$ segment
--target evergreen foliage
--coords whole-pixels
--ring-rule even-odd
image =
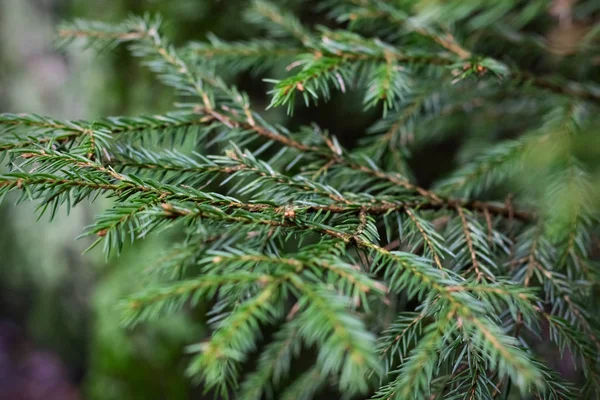
[[[598,225],[593,165],[582,158],[581,144],[590,143],[599,122],[600,86],[593,78],[594,28],[579,51],[587,55],[578,75],[543,75],[529,71],[530,60],[552,50],[523,27],[546,18],[547,1],[428,1],[324,0],[320,11],[330,19],[329,26],[309,27],[274,3],[256,0],[247,13],[248,21],[261,27],[264,38],[229,43],[216,37],[176,48],[162,36],[160,17],[133,17],[117,25],[78,20],[60,27],[61,46],[77,40],[99,50],[123,43],[183,99],[174,110],[160,115],[106,118],[98,121],[62,121],[35,115],[0,115],[0,155],[11,170],[0,175],[0,198],[17,191],[19,201],[36,200],[42,215],[101,196],[112,199],[112,205],[95,219],[84,235],[95,237],[107,255],[120,252],[126,243],[175,226],[185,230],[185,238],[152,270],[153,284],[122,303],[123,321],[130,326],[200,304],[209,304],[212,336],[190,348],[189,375],[219,397],[309,399],[318,391],[334,388],[343,398],[404,399],[492,399],[518,392],[522,399],[600,398],[599,320],[592,307],[598,267],[591,254]],[[271,107],[285,106],[291,114],[301,101],[309,108],[329,99],[334,91],[363,90],[365,108],[381,109],[381,117],[355,149],[344,149],[335,136],[313,125],[292,131],[268,121],[247,95],[226,81],[232,73],[269,74],[286,69],[286,76],[271,82]],[[484,108],[525,126],[521,134],[481,150],[431,190],[417,185],[409,168],[411,150],[453,134],[452,119],[472,120]],[[559,376],[536,347],[545,336],[586,375],[582,390]],[[293,364],[300,352],[314,352],[314,364],[299,370]],[[497,49],[509,40],[532,48],[529,55]],[[497,48],[461,40],[475,35],[498,38]],[[572,12],[584,15],[598,13],[591,1],[581,1]],[[475,127],[501,137],[489,118]],[[276,333],[265,336],[266,326]]]

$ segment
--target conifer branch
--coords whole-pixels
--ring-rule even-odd
[[[483,274],[480,270],[472,239],[470,235],[470,229],[463,210],[459,207],[457,211],[460,217],[463,230],[471,258],[472,266],[475,271],[476,275],[476,279],[479,280],[482,278]]]
[[[240,361],[241,355],[254,346],[252,338],[256,336],[254,333],[258,327],[258,323],[266,321],[278,312],[269,304],[273,301],[273,297],[277,295],[278,285],[276,281],[266,285],[259,294],[238,306],[224,319],[207,344],[203,346],[202,353],[193,360],[188,368],[188,373],[193,376],[198,375],[203,376],[208,388],[217,387],[221,395],[226,395],[228,387],[224,385],[223,376],[231,376],[230,370],[235,367],[235,363]]]
[[[285,12],[279,8],[276,4],[269,1],[258,0],[254,0],[251,8],[249,11],[250,19],[257,23],[269,22],[275,34],[286,33],[290,34],[302,44],[307,45],[311,43],[312,37],[306,28],[302,24],[293,14]]]
[[[281,383],[284,377],[290,372],[292,357],[299,354],[301,346],[301,338],[299,332],[298,322],[295,320],[287,323],[277,332],[275,341],[271,342],[262,354],[258,362],[258,366],[256,370],[246,378],[242,385],[239,393],[240,399],[247,400],[260,400],[263,393],[267,391],[271,384],[275,386]]]
[[[144,117],[115,117],[94,121],[63,121],[27,114],[0,114],[0,159],[7,161],[8,172],[0,174],[0,200],[14,192],[18,201],[33,200],[53,219],[58,209],[103,196],[112,201],[87,230],[108,254],[137,239],[175,227],[186,235],[173,251],[145,270],[152,274],[147,286],[123,302],[124,321],[133,326],[201,303],[210,307],[210,338],[189,348],[195,354],[187,372],[217,394],[257,400],[264,397],[309,400],[328,385],[343,397],[363,394],[378,399],[495,398],[516,386],[521,396],[554,399],[597,395],[599,388],[597,322],[587,305],[596,279],[590,249],[597,216],[593,208],[591,182],[577,150],[597,122],[593,103],[599,99],[594,83],[573,83],[559,76],[545,77],[521,69],[521,57],[506,53],[507,65],[463,45],[463,35],[509,17],[533,22],[542,12],[510,2],[491,8],[480,2],[437,1],[415,5],[374,0],[335,0],[325,3],[334,18],[360,30],[305,26],[297,16],[268,1],[256,0],[246,16],[266,37],[230,42],[209,35],[208,43],[193,43],[178,50],[160,34],[160,17],[134,17],[115,25],[78,20],[59,29],[61,44],[76,40],[100,49],[123,43],[183,99],[176,112]],[[274,82],[270,106],[287,105],[291,113],[298,95],[308,104],[330,97],[333,87],[344,93],[351,85],[364,89],[363,105],[389,113],[369,130],[372,135],[351,151],[341,146],[336,137],[313,126],[291,131],[267,121],[246,95],[223,79],[244,70],[260,75],[285,65],[289,74]],[[456,159],[468,160],[475,144],[491,147],[431,189],[416,184],[407,165],[411,150],[455,133],[464,132]],[[584,392],[572,388],[541,362],[530,335],[544,336],[546,327],[561,351],[571,351],[590,383]],[[524,172],[543,183],[534,187],[508,187],[528,209],[514,209],[513,203],[479,199],[507,198],[500,191]],[[528,173],[528,162],[542,144],[552,146],[534,173]],[[314,362],[310,369],[294,371],[291,364],[302,352]],[[531,120],[525,133],[511,110],[525,107]],[[485,140],[519,134],[517,138],[491,146]],[[493,119],[472,109],[492,109]],[[507,120],[507,127],[496,122],[498,115]],[[255,354],[258,363],[245,363]]]
[[[311,367],[305,372],[294,382],[287,389],[282,396],[282,400],[310,400],[327,382],[318,367]]]
[[[401,362],[406,358],[411,348],[417,344],[423,328],[424,319],[428,317],[428,313],[424,312],[419,313],[409,312],[405,312],[398,315],[393,323],[383,332],[378,341],[378,347],[380,355],[386,362],[386,370],[390,370],[395,356],[398,355]]]
[[[264,284],[270,282],[274,279],[267,275],[239,272],[217,277],[213,276],[208,276],[188,281],[179,282],[160,288],[153,288],[144,292],[140,292],[125,301],[122,306],[126,312],[125,322],[131,324],[156,317],[156,314],[167,310],[171,311],[175,308],[179,308],[189,301],[196,305],[203,298],[209,298],[215,295],[222,286],[230,284],[235,285],[262,283]]]
[[[249,118],[245,121],[241,122],[231,115],[218,113],[212,109],[212,105],[206,106],[208,99],[204,101],[204,107],[195,109],[195,111],[204,113],[209,117],[219,120],[229,127],[234,127],[238,126],[253,131],[259,135],[275,141],[285,146],[304,152],[316,152],[319,157],[325,156],[330,161],[341,164],[350,168],[402,187],[429,198],[433,201],[443,203],[442,199],[436,194],[419,187],[396,175],[368,167],[339,155],[343,151],[337,146],[328,146],[336,151],[322,149],[315,147],[309,147],[291,138],[282,135],[264,126],[257,123],[255,118]],[[168,56],[169,50],[161,45],[162,41],[154,29],[153,34],[155,46],[159,56],[165,56],[168,63],[176,65],[181,65],[184,71],[190,71],[190,67],[170,49],[172,55]],[[473,206],[481,210],[486,209],[491,212],[497,212],[507,216],[509,211],[495,206],[483,207],[478,201],[465,206]],[[186,72],[187,79],[190,85],[195,86],[199,85],[194,76]],[[223,85],[212,79],[208,82],[219,88],[223,89]],[[519,218],[523,217],[527,219],[529,217],[527,213],[515,213]],[[204,99],[207,99],[205,95],[200,88],[198,94]],[[447,200],[449,207],[453,207],[455,200]],[[248,110],[251,115],[256,113]],[[144,28],[150,30],[154,28]],[[150,33],[146,33],[145,37]]]
[[[432,254],[434,262],[439,269],[443,269],[443,268],[438,249],[440,246],[435,244],[434,240],[434,232],[428,227],[424,227],[424,222],[419,220],[411,209],[406,209],[407,214],[411,220],[415,225]]]
[[[541,89],[562,95],[588,101],[600,102],[600,93],[591,83],[589,88],[574,82],[567,82],[557,77],[540,77],[526,70],[520,69],[515,66],[508,68],[498,68],[503,64],[496,60],[483,57],[472,53],[457,42],[455,36],[439,27],[428,24],[427,17],[423,19],[418,15],[411,15],[411,10],[396,8],[396,6],[387,2],[379,0],[341,0],[332,2],[333,6],[332,12],[338,21],[349,22],[356,24],[362,20],[379,20],[384,19],[390,22],[395,26],[403,26],[407,32],[413,32],[437,44],[454,55],[460,60],[472,62],[479,59],[480,64],[473,67],[477,70],[484,71],[491,66],[498,71],[504,69],[502,76],[509,72],[514,82],[526,85],[531,84]],[[461,7],[449,6],[447,17]]]

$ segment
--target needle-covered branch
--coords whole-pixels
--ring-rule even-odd
[[[580,391],[563,382],[544,362],[532,337],[549,337],[565,354],[568,350],[591,382],[583,396],[597,396],[598,322],[590,302],[597,279],[592,250],[598,215],[594,208],[593,169],[587,168],[583,148],[598,125],[596,83],[570,83],[572,77],[547,77],[527,72],[512,51],[499,59],[484,56],[486,47],[469,39],[471,33],[513,17],[524,24],[540,17],[542,8],[519,6],[512,0],[490,8],[482,2],[433,1],[422,4],[368,0],[334,0],[322,5],[340,26],[312,27],[277,4],[253,0],[245,17],[260,28],[261,37],[230,42],[214,37],[176,49],[161,33],[160,17],[134,17],[115,25],[80,20],[60,27],[60,44],[78,41],[98,49],[126,43],[136,57],[182,98],[175,111],[152,116],[103,118],[97,121],[64,121],[28,114],[0,114],[0,156],[9,170],[0,174],[0,199],[32,200],[55,217],[59,208],[103,197],[106,208],[86,230],[107,253],[123,251],[125,244],[172,228],[186,237],[149,267],[145,287],[121,303],[126,324],[144,323],[200,305],[210,310],[209,331],[203,341],[191,347],[190,377],[221,397],[311,399],[323,390],[336,390],[341,398],[360,394],[379,399],[489,399],[517,394],[547,399],[575,398]],[[364,90],[363,105],[385,114],[351,150],[316,125],[290,130],[273,122],[251,102],[250,96],[228,83],[233,75],[248,71],[269,77],[278,68],[270,104],[293,110],[300,95],[309,106],[332,97],[332,91]],[[452,173],[426,187],[416,182],[411,152],[425,151],[450,137],[461,138]],[[299,357],[311,357],[311,367],[296,370],[291,364]]]

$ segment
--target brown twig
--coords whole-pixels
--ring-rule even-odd
[[[460,217],[466,242],[467,242],[468,248],[471,256],[472,266],[474,268],[476,275],[476,280],[478,281],[482,278],[483,274],[480,270],[479,265],[471,236],[470,235],[468,223],[466,217],[462,208],[460,207],[455,207]]]
[[[431,242],[430,238],[426,233],[411,209],[408,208],[404,210],[406,213],[413,222],[419,231],[423,239],[430,249],[432,253],[434,261],[437,267],[442,270],[444,269],[440,259],[435,248]]]

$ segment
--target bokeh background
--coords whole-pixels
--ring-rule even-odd
[[[34,204],[22,204],[16,207],[8,201],[0,206],[0,400],[151,399],[203,399],[202,392],[185,378],[185,346],[200,340],[206,331],[200,310],[128,330],[123,329],[115,306],[120,298],[134,291],[140,284],[138,277],[170,247],[170,237],[150,237],[128,248],[120,258],[106,260],[100,250],[83,253],[90,243],[85,239],[75,240],[105,203],[99,201],[92,204],[82,204],[67,216],[64,212],[50,224],[45,217],[38,221]],[[256,29],[239,22],[248,0],[0,0],[0,112],[26,112],[47,115],[60,119],[92,119],[109,115],[130,115],[165,112],[171,109],[174,99],[171,91],[165,89],[122,48],[100,54],[76,48],[58,52],[53,45],[57,26],[62,21],[77,17],[118,22],[132,13],[159,12],[167,23],[165,33],[177,44],[190,40],[204,40],[210,31],[225,39],[241,39],[254,35]],[[350,146],[380,114],[380,110],[362,111],[361,94],[351,91],[343,97],[335,93],[331,101],[316,108],[298,110],[292,118],[286,117],[284,108],[269,111],[269,118],[283,122],[291,128],[312,122],[335,131],[345,146]],[[411,163],[419,184],[426,186],[455,167],[458,146],[465,143],[451,137],[414,153]],[[537,69],[575,65],[573,32],[558,32],[552,28],[553,20],[549,15],[544,31],[562,50],[549,59],[538,60]],[[255,76],[247,74],[235,78],[237,85],[251,94],[256,107],[263,108],[268,104],[267,85]],[[486,128],[492,138],[507,136],[524,127],[495,125],[489,128],[489,115],[470,126],[470,133]],[[313,1],[283,0],[310,23],[326,23],[313,14]],[[475,135],[472,142],[484,147],[485,139]],[[456,131],[469,133],[464,126],[455,126]]]

